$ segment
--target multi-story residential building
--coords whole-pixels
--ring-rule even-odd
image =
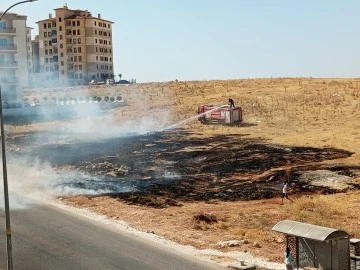
[[[31,32],[33,28],[29,27],[27,27],[26,37],[27,47],[27,51],[28,69],[28,74],[30,75],[32,73],[33,67],[32,50],[32,39]]]
[[[112,26],[113,22],[102,19],[100,14],[94,18],[88,10],[70,10],[66,5],[61,8],[55,9],[55,18],[50,13],[48,19],[42,20],[37,23],[39,27],[39,43],[40,71],[43,75],[43,80],[49,85],[53,84],[72,85],[85,84],[92,80],[103,80],[107,78],[113,78],[113,58],[112,35]]]
[[[28,86],[28,61],[27,34],[26,19],[28,17],[12,13],[5,14],[0,23],[0,84],[2,88],[3,97],[4,101],[13,101],[21,98],[22,94],[22,88]]]

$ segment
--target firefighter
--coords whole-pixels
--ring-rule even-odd
[[[230,106],[231,109],[232,107],[235,108],[234,102],[233,99],[229,98],[228,103]]]

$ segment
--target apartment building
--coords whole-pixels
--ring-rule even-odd
[[[0,23],[0,84],[2,88],[3,98],[4,101],[13,101],[22,98],[22,89],[28,86],[28,54],[27,31],[26,23],[27,17],[13,13],[7,13],[2,19]]]
[[[56,13],[54,17],[50,13],[48,18],[37,22],[39,29],[39,47],[40,71],[43,77],[43,81],[48,85],[75,85],[86,84],[92,80],[103,80],[107,78],[113,78],[113,57],[112,34],[112,22],[101,18],[100,14],[94,18],[88,10],[71,10],[65,5],[61,8],[54,9]]]

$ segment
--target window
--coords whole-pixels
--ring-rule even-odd
[[[109,57],[111,63],[112,59],[110,56],[110,59]]]
[[[79,65],[79,70],[82,70],[82,65]]]
[[[109,41],[109,45],[111,45],[111,41]]]
[[[95,39],[95,43],[97,43],[97,41],[99,40]]]
[[[77,44],[77,40],[75,39],[73,39],[73,44]]]
[[[7,27],[6,22],[0,22],[0,29],[6,29]]]
[[[80,80],[81,79],[82,79],[83,76],[81,72],[79,75]]]
[[[79,74],[75,73],[75,79],[78,79],[78,75]]]
[[[77,53],[77,48],[74,48],[74,53]]]
[[[77,21],[77,26],[80,26],[80,21]]]
[[[61,16],[60,18],[59,16],[58,21],[61,22],[62,20]]]
[[[104,33],[101,31],[99,31],[99,35],[102,35]]]
[[[61,61],[61,66],[64,66],[64,61]]]
[[[112,66],[110,66],[110,70],[112,70]]]
[[[63,38],[63,35],[60,35],[60,40],[64,39]]]
[[[108,24],[108,28],[111,28],[111,24]]]
[[[94,24],[96,27],[97,24],[95,20]]]
[[[49,58],[49,62],[52,63],[53,63],[53,58]]]
[[[74,62],[77,62],[77,56],[74,56]]]
[[[44,41],[44,45],[47,46],[48,46],[48,41]]]
[[[77,35],[81,35],[80,32],[79,28],[77,31]]]
[[[52,45],[52,41],[50,40],[48,44],[49,44],[50,47]]]
[[[48,55],[48,51],[49,50],[45,49],[45,55]]]
[[[47,57],[46,59],[45,57],[45,63],[48,63],[49,62]]]
[[[48,37],[51,37],[52,35],[52,33],[50,32],[48,32]]]
[[[49,67],[48,66],[45,68],[47,72],[49,71]]]
[[[63,44],[60,44],[60,48],[63,48]]]
[[[54,71],[53,70],[53,66],[50,66],[50,72]]]
[[[44,30],[45,29],[47,28],[47,24],[45,22],[43,25]]]
[[[78,53],[81,53],[81,47],[78,47]]]
[[[52,54],[52,49],[49,49],[49,54]]]
[[[76,71],[78,70],[78,66],[76,65],[74,65],[75,72]]]
[[[72,33],[74,35],[76,35],[76,30],[73,30]]]
[[[95,30],[95,34],[97,35],[97,30]]]
[[[98,52],[98,48],[96,47],[95,46],[95,51]]]
[[[98,56],[96,56],[96,61],[98,61]]]
[[[52,22],[52,27],[56,27],[56,23],[54,22]]]
[[[78,44],[81,44],[81,38],[78,38]]]
[[[51,28],[51,23],[48,23],[48,28]]]
[[[112,53],[112,51],[113,50],[109,49],[109,52]]]
[[[78,58],[79,62],[82,62],[82,56],[79,56]]]
[[[76,24],[76,22],[74,21],[72,21],[72,26],[75,26]]]
[[[47,32],[44,32],[44,37],[47,37]]]
[[[63,52],[61,52],[60,55],[62,58],[64,56]]]

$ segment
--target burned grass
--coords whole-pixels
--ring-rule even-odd
[[[203,201],[208,202],[265,199],[277,196],[281,193],[281,186],[283,181],[288,179],[292,184],[293,192],[304,192],[335,193],[340,191],[328,184],[314,187],[309,181],[302,181],[301,177],[305,172],[323,170],[329,171],[335,174],[353,177],[359,175],[359,168],[353,167],[322,164],[322,162],[352,156],[351,152],[333,148],[298,147],[281,145],[274,145],[260,139],[251,139],[235,134],[211,136],[204,138],[194,136],[182,130],[171,131],[144,135],[130,136],[96,142],[84,142],[70,139],[62,144],[49,144],[46,140],[29,150],[31,155],[50,162],[58,167],[71,166],[78,171],[109,178],[112,185],[132,185],[131,191],[123,192],[116,192],[123,189],[111,187],[114,191],[110,196],[130,204],[143,205],[158,208],[162,208],[170,206],[181,206],[181,202]],[[357,183],[350,183],[344,189],[358,188]],[[84,189],[91,181],[78,183]],[[20,137],[16,137],[13,141],[21,145]],[[103,184],[107,181],[97,182]]]

